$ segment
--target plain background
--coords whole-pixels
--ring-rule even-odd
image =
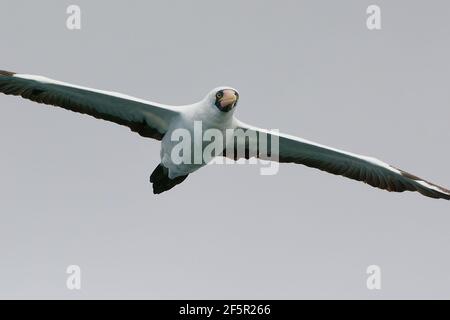
[[[159,162],[159,142],[143,138],[121,126],[9,96],[0,95],[0,298],[370,298],[450,298],[450,203],[411,193],[394,194],[298,165],[283,165],[276,176],[260,176],[258,166],[209,166],[192,175],[183,184],[159,196],[153,195],[147,178]],[[0,69],[40,75],[76,84],[123,93],[168,104],[184,104],[198,101],[212,88],[221,85],[235,86],[242,94],[236,115],[247,123],[270,128],[357,153],[374,156],[443,186],[450,187],[450,89],[449,1],[314,1],[89,1],[1,1],[0,38]],[[72,3],[82,7],[82,30],[70,32],[66,27],[66,7]],[[374,263],[382,267],[382,291],[371,291],[366,288],[366,267]],[[366,9],[372,3],[382,7],[382,31],[369,31],[366,27]],[[73,292],[66,288],[66,268],[73,263],[82,268],[82,290]]]

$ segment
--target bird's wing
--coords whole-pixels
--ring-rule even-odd
[[[450,200],[450,191],[404,171],[396,168],[374,158],[351,153],[332,148],[289,135],[270,132],[266,130],[250,126],[238,121],[236,128],[246,132],[245,139],[235,140],[234,150],[231,148],[224,151],[225,156],[235,159],[257,157],[268,160],[276,160],[282,163],[294,163],[301,164],[355,180],[362,181],[374,187],[396,192],[411,191],[416,191],[428,197],[445,199]],[[271,140],[272,136],[278,137],[278,151],[272,147]],[[268,150],[259,149],[259,139],[263,141],[263,146],[267,144]],[[238,152],[237,148],[241,148],[245,152]],[[254,147],[250,147],[249,143],[252,143]],[[260,139],[261,134],[266,136]]]
[[[110,121],[128,127],[142,136],[161,140],[165,133],[172,118],[178,114],[175,108],[143,100],[118,93],[99,90],[78,86],[54,80],[39,76],[32,75],[18,74],[6,71],[0,71],[0,92],[9,95],[16,95],[40,103],[61,107],[76,112],[89,115],[99,119]]]

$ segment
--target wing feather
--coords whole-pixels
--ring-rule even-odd
[[[237,160],[237,148],[243,147],[245,150],[244,158],[251,158],[249,144],[254,142],[258,148],[257,157],[267,160],[275,160],[274,155],[278,156],[277,160],[281,163],[292,163],[301,164],[334,174],[344,176],[348,178],[364,182],[374,187],[394,192],[415,191],[432,198],[439,198],[450,200],[450,190],[444,188],[371,157],[363,156],[332,148],[293,136],[273,133],[266,130],[247,125],[239,121],[235,129],[240,129],[248,133],[245,140],[241,140],[241,144],[245,142],[245,146],[235,146],[233,150],[225,149],[223,155]],[[261,141],[270,141],[272,136],[278,137],[279,150],[269,150],[266,152],[260,152],[259,147],[259,138],[260,134],[269,135]],[[270,149],[270,143],[268,147]]]
[[[54,80],[39,76],[19,74],[7,71],[0,71],[0,92],[9,95],[15,95],[39,103],[61,107],[65,109],[80,113],[128,127],[142,136],[161,140],[165,133],[172,118],[178,114],[176,108],[151,102],[118,93],[99,90],[78,86]]]

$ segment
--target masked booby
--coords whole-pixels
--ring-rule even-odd
[[[277,134],[243,123],[234,117],[234,111],[239,99],[238,91],[229,87],[214,88],[201,102],[183,106],[172,106],[143,100],[119,93],[93,89],[50,79],[45,77],[4,71],[0,71],[0,92],[9,95],[16,95],[40,103],[60,107],[126,126],[143,137],[161,140],[161,162],[151,175],[150,180],[153,185],[153,193],[158,194],[168,190],[184,181],[188,175],[206,164],[203,162],[194,164],[175,163],[172,158],[172,152],[176,142],[170,139],[176,129],[183,128],[192,133],[195,121],[201,121],[205,129],[214,129],[224,132],[228,130],[241,130],[254,133],[254,142],[249,138],[243,142],[244,154],[229,153],[229,149],[224,149],[220,155],[235,159],[255,157],[272,160],[258,149],[255,154],[251,154],[249,146],[253,143],[260,149],[259,141],[262,134],[269,136],[275,135],[278,140],[278,150],[270,150],[277,153],[277,160],[281,163],[292,163],[301,164],[337,175],[364,182],[374,187],[395,192],[416,191],[428,197],[450,200],[450,191],[444,188],[371,157],[364,156],[340,150],[286,134]]]

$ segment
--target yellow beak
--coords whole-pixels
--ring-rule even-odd
[[[236,103],[237,99],[237,98],[233,90],[224,90],[223,92],[223,96],[220,100],[220,105],[222,108],[226,108],[227,107],[232,106]]]

